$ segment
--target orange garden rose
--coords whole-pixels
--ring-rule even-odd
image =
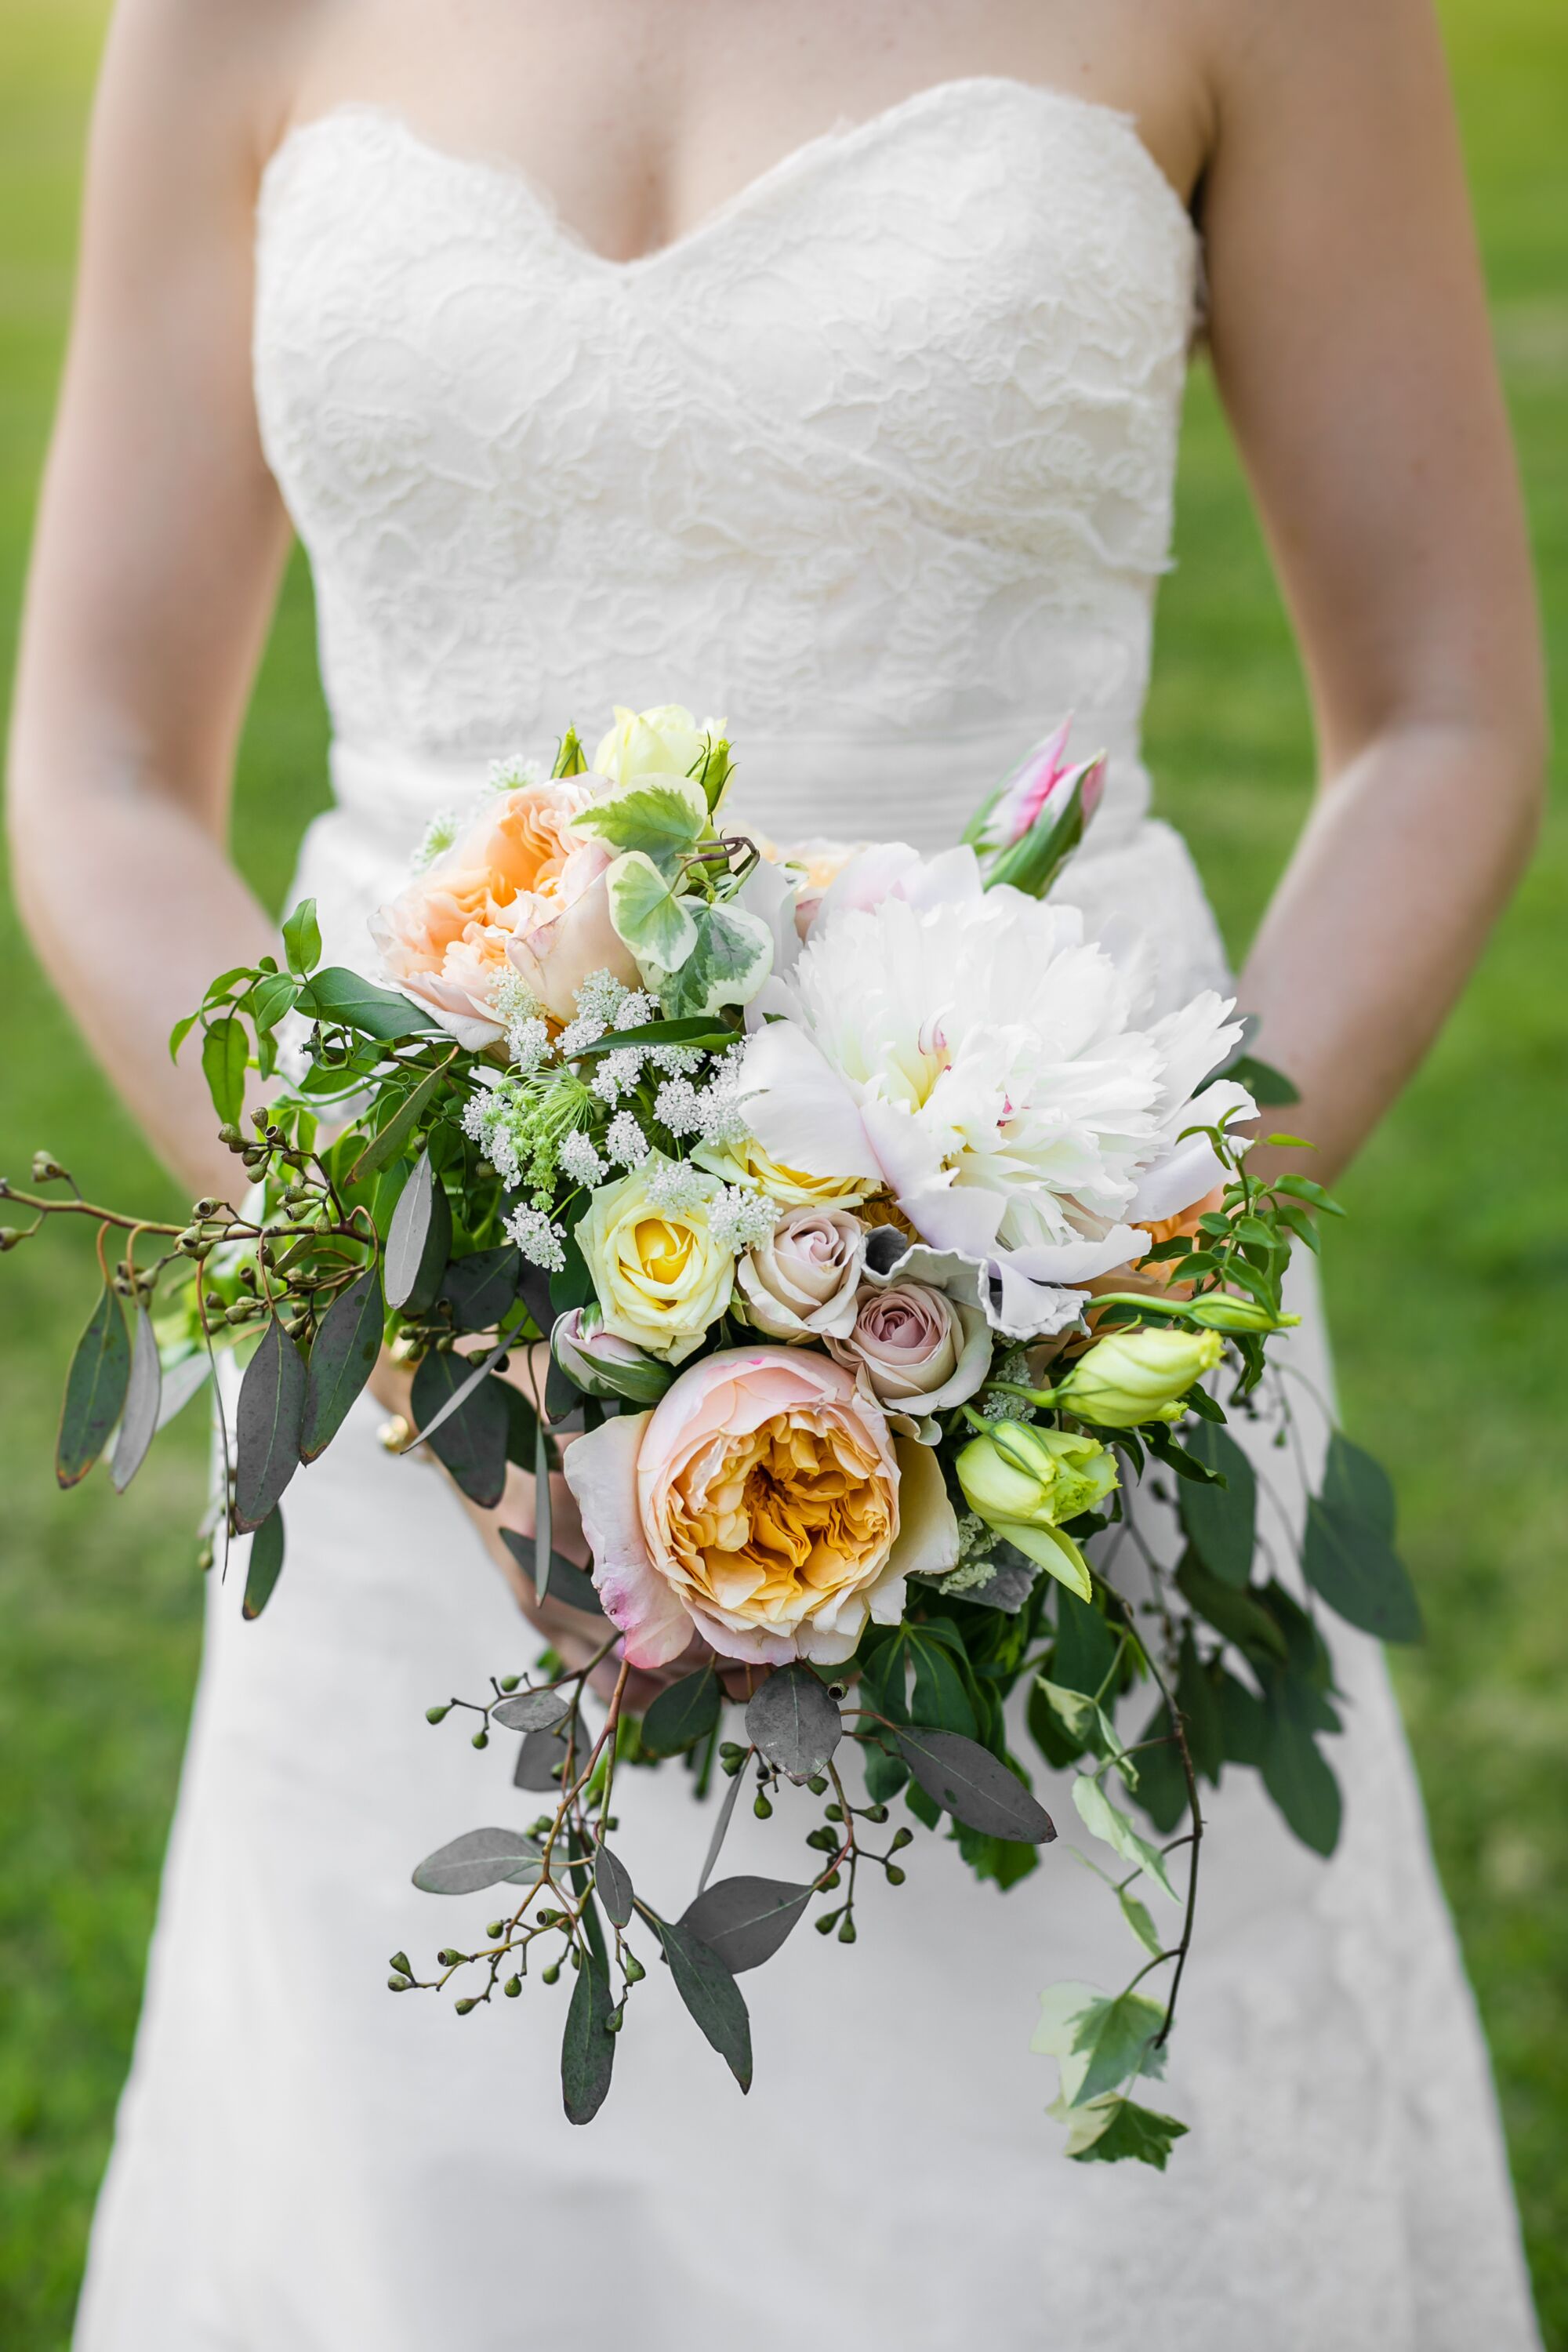
[[[504,790],[487,801],[466,833],[372,919],[371,930],[394,982],[472,1051],[498,1040],[506,1025],[497,1013],[498,986],[515,973],[548,1013],[563,1022],[573,1017],[575,990],[590,972],[606,969],[631,986],[637,985],[637,968],[610,922],[604,875],[614,856],[605,844],[573,830],[571,818],[611,789],[602,777],[584,774]]]

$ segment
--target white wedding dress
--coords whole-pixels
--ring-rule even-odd
[[[1037,1776],[1063,1835],[1011,1894],[973,1885],[949,1844],[919,1834],[902,1890],[872,1889],[852,1951],[803,1932],[745,1983],[757,2078],[744,2101],[657,1969],[633,2001],[606,2108],[586,2131],[564,2123],[557,2077],[565,1986],[457,2019],[448,2001],[384,1992],[388,1956],[479,1935],[489,1898],[445,1904],[410,1887],[411,1864],[460,1830],[538,1811],[511,1783],[512,1741],[474,1753],[458,1718],[427,1728],[425,1706],[531,1664],[536,1646],[438,1473],[383,1453],[370,1402],[288,1495],[289,1566],[265,1618],[242,1623],[237,1569],[218,1584],[132,2080],[93,2239],[78,2352],[508,2352],[534,2343],[687,2352],[856,2345],[879,2352],[1528,2352],[1537,2340],[1483,2045],[1433,1869],[1410,1763],[1377,1647],[1331,1622],[1347,1728],[1327,1746],[1349,1796],[1341,1847],[1327,1864],[1291,1839],[1247,1772],[1211,1802],[1199,1927],[1161,2105],[1191,2124],[1167,2171],[1068,2163],[1046,2113],[1056,2067],[1027,2050],[1041,1987],[1067,1976],[1117,1988],[1139,1958],[1106,1890],[1068,1851],[1087,1843],[1060,1780]],[[315,567],[337,806],[308,836],[299,887],[318,897],[330,957],[365,961],[364,913],[395,881],[428,815],[472,791],[492,758],[665,698],[727,717],[739,748],[741,806],[774,835],[952,839],[981,791],[1069,707],[1078,746],[1110,751],[1108,798],[1063,893],[1152,932],[1167,999],[1224,976],[1216,931],[1178,837],[1151,818],[1138,739],[1199,258],[1190,219],[1124,116],[1035,87],[994,79],[947,84],[808,144],[668,249],[621,265],[589,250],[513,169],[442,152],[382,110],[343,106],[289,135],[265,175],[255,359],[264,442]],[[679,1908],[693,1890],[713,1814],[673,1768],[617,1784],[622,1846],[650,1900]],[[805,1822],[738,1816],[729,1863],[795,1874]],[[1326,1379],[1313,1302],[1297,1355]]]

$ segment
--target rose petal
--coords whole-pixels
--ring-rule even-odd
[[[672,1662],[689,1646],[693,1621],[668,1580],[654,1569],[644,1537],[638,1508],[637,1470],[639,1449],[653,1413],[615,1415],[563,1450],[563,1473],[577,1505],[593,1559],[593,1580],[607,1616],[622,1631],[624,1657],[635,1667],[648,1671]]]

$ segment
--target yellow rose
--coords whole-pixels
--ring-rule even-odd
[[[638,713],[616,705],[614,724],[597,746],[591,764],[594,772],[622,786],[647,774],[692,775],[703,758],[709,739],[715,743],[723,736],[725,721],[710,718],[700,729],[690,710],[671,703]]]
[[[879,1187],[876,1181],[839,1177],[819,1178],[775,1160],[753,1136],[731,1145],[699,1145],[692,1152],[693,1160],[724,1181],[760,1191],[783,1208],[857,1202]]]
[[[717,1243],[709,1225],[708,1204],[722,1189],[717,1178],[705,1179],[702,1196],[693,1206],[679,1209],[657,1207],[648,1198],[649,1179],[668,1162],[656,1153],[638,1169],[595,1191],[574,1233],[595,1286],[605,1330],[672,1363],[679,1363],[698,1347],[707,1330],[727,1307],[733,1289],[735,1259],[730,1245]]]

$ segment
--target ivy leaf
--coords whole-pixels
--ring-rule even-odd
[[[711,1731],[719,1720],[721,1706],[721,1685],[711,1665],[706,1665],[658,1693],[642,1720],[642,1745],[647,1751],[659,1757],[673,1756]]]
[[[706,831],[709,813],[705,793],[694,780],[671,773],[645,779],[583,809],[573,821],[573,830],[596,835],[616,851],[638,855],[667,878],[673,878]]]
[[[222,1016],[206,1029],[203,1041],[201,1057],[203,1072],[217,1118],[221,1123],[231,1124],[238,1121],[244,1106],[244,1087],[248,1058],[248,1049],[244,1024],[233,1014]]]
[[[697,1897],[683,1915],[680,1925],[715,1954],[734,1975],[764,1964],[781,1947],[801,1917],[815,1889],[811,1885],[793,1884],[752,1876],[737,1876],[716,1883]]]
[[[307,978],[320,960],[323,946],[314,900],[312,897],[300,902],[282,923],[281,934],[289,968],[300,978]]]
[[[1163,2005],[1133,1990],[1108,1999],[1084,1984],[1068,1982],[1050,1986],[1041,1996],[1041,2015],[1030,2042],[1032,2052],[1058,2059],[1063,2108],[1077,2109],[1142,2072],[1160,2072],[1163,2055],[1153,2047],[1164,2018]]]
[[[680,1998],[710,2044],[726,2062],[744,2094],[751,2086],[752,2064],[748,2011],[732,1973],[716,1955],[685,1926],[653,1919]]]
[[[561,2063],[563,2107],[569,2122],[579,2126],[590,2123],[600,2108],[610,2086],[616,2039],[609,2022],[615,2007],[607,1960],[590,1948],[575,1974],[563,2034]]]
[[[693,917],[694,943],[673,961],[656,956],[660,998],[673,1015],[710,1015],[725,1006],[746,1004],[753,997],[772,969],[773,950],[772,932],[761,918],[736,905],[708,905],[697,902]]]
[[[276,1505],[252,1536],[241,1614],[247,1622],[254,1622],[263,1612],[280,1575],[285,1555],[285,1532],[281,1510]]]
[[[490,1720],[507,1728],[525,1732],[547,1731],[563,1722],[570,1712],[570,1702],[557,1690],[547,1688],[521,1691],[504,1698],[490,1709]]]
[[[306,1365],[295,1341],[273,1314],[243,1377],[236,1412],[237,1452],[233,1522],[240,1532],[257,1530],[274,1508],[300,1465],[300,1440],[307,1381]]]
[[[529,1884],[536,1875],[541,1849],[535,1840],[510,1828],[489,1828],[469,1831],[431,1853],[415,1868],[412,1884],[425,1892],[445,1895],[464,1895],[500,1883]]]
[[[1253,1465],[1242,1448],[1223,1428],[1200,1419],[1186,1433],[1189,1450],[1206,1468],[1224,1476],[1225,1486],[1205,1486],[1184,1480],[1179,1492],[1179,1512],[1185,1534],[1205,1568],[1223,1582],[1239,1590],[1249,1582],[1256,1538],[1257,1481]]]
[[[1185,2134],[1189,2127],[1173,2118],[1138,2105],[1124,2095],[1110,2095],[1065,2116],[1071,2125],[1064,2153],[1078,2162],[1134,2160],[1148,2163],[1163,2172],[1175,2140]]]
[[[144,1459],[160,1423],[162,1372],[157,1341],[146,1307],[138,1304],[135,1309],[128,1387],[110,1467],[110,1480],[117,1492],[123,1492]]]
[[[319,1327],[310,1353],[300,1433],[300,1458],[308,1463],[317,1458],[337,1433],[368,1380],[379,1352],[384,1325],[379,1275],[374,1266],[338,1296]]]
[[[1129,1926],[1145,1950],[1152,1957],[1158,1957],[1166,1949],[1148,1907],[1127,1888],[1119,1886],[1116,1890],[1121,1909]]]
[[[395,1310],[410,1315],[421,1314],[434,1303],[447,1262],[452,1231],[450,1208],[444,1186],[435,1174],[428,1150],[423,1152],[399,1195],[388,1228],[384,1252],[384,1279],[386,1301]]]
[[[839,1708],[810,1666],[797,1661],[773,1672],[750,1700],[745,1716],[747,1737],[762,1754],[797,1784],[823,1770],[842,1738],[843,1725]]]
[[[405,996],[376,987],[347,967],[331,966],[315,973],[300,994],[299,1008],[312,1019],[349,1028],[385,1044],[433,1029],[430,1016]]]
[[[1179,1899],[1168,1874],[1163,1856],[1137,1831],[1130,1818],[1107,1797],[1098,1778],[1087,1771],[1075,1777],[1072,1792],[1076,1808],[1090,1833],[1106,1842],[1124,1860],[1139,1867],[1173,1903]]]
[[[1321,1496],[1309,1499],[1301,1559],[1302,1570],[1308,1581],[1345,1621],[1390,1643],[1412,1643],[1422,1639],[1424,1629],[1419,1605],[1407,1571],[1385,1537],[1376,1527]]]
[[[984,1834],[1032,1843],[1048,1843],[1058,1834],[1050,1818],[1015,1772],[974,1741],[946,1730],[919,1727],[898,1732],[898,1744],[915,1779],[929,1799],[965,1825]]]
[[[605,879],[613,928],[639,961],[668,972],[684,964],[697,947],[699,935],[691,901],[678,895],[674,885],[644,852],[631,850],[610,866]],[[685,1010],[707,1011],[707,1006],[690,1006]]]

